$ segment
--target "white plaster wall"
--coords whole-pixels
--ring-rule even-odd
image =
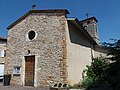
[[[94,53],[94,57],[101,57],[99,56],[107,57],[107,51],[109,50],[99,47],[95,47]]]
[[[74,84],[78,83],[78,81],[79,83],[81,79],[82,81],[82,73],[85,68],[86,70],[86,65],[89,65],[91,61],[91,50],[90,46],[91,48],[90,44],[81,33],[79,33],[72,29],[71,31],[67,29],[67,64],[68,68],[67,66],[68,76],[68,83],[73,85]],[[72,36],[73,40],[72,42],[70,36]],[[75,44],[74,42],[75,39]],[[71,34],[73,35],[70,35]]]

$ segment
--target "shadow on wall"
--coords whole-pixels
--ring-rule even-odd
[[[90,43],[89,44],[90,41],[85,37],[87,36],[83,35],[83,33],[76,27],[72,24],[70,23],[68,23],[69,31],[69,35],[71,43],[77,44],[85,47],[91,48]]]

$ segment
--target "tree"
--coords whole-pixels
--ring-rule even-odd
[[[104,84],[108,84],[107,85],[112,87],[113,89],[114,90],[119,90],[120,88],[120,40],[117,40],[112,43],[104,43],[103,42],[102,47],[107,48],[108,52],[108,56],[107,58],[103,58],[103,57],[93,59],[93,60],[90,66],[87,66],[86,72],[87,76],[83,81],[82,83],[83,87],[88,88],[97,87],[101,87],[103,83]],[[108,61],[109,59],[109,63]]]
[[[84,81],[83,79],[82,86],[85,88],[89,88],[98,87],[102,85],[102,84],[107,82],[106,81],[108,75],[107,71],[109,67],[108,68],[109,64],[105,58],[103,57],[97,57],[99,58],[94,58],[93,61],[92,61],[90,66],[87,66],[87,69],[84,71],[86,71],[86,75],[87,75],[85,79]]]
[[[108,71],[108,77],[107,81],[111,86],[114,90],[115,89],[120,88],[120,40],[115,40],[114,43],[103,43],[103,46],[107,48],[108,48],[108,56],[110,56],[109,59],[110,60],[112,61],[109,66],[110,67]]]
[[[120,40],[115,40],[114,43],[108,43],[104,42],[102,45],[102,47],[106,47],[108,50],[108,56],[111,55],[113,56],[110,58],[109,59],[113,61],[120,61]]]

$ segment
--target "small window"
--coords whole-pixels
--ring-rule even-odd
[[[21,71],[21,67],[15,66],[13,69],[13,74],[16,75],[20,75]]]
[[[7,45],[6,41],[5,43],[4,41],[3,45]]]
[[[0,54],[2,55],[0,57],[5,57],[6,55],[6,50],[1,50]]]
[[[87,24],[90,24],[90,21],[87,21]]]
[[[33,40],[34,39],[36,35],[35,31],[30,31],[28,34],[28,38],[31,40]]]

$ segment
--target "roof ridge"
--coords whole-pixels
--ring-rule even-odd
[[[79,21],[82,22],[92,19],[93,19],[97,22],[99,21],[95,18],[97,17],[95,17],[94,16],[89,18],[82,20]]]
[[[0,36],[0,39],[8,39],[6,37],[2,36]]]
[[[66,9],[50,9],[48,10],[31,10],[29,11],[18,19],[9,26],[7,28],[8,30],[18,23],[32,13],[56,13],[69,14],[69,11]]]

